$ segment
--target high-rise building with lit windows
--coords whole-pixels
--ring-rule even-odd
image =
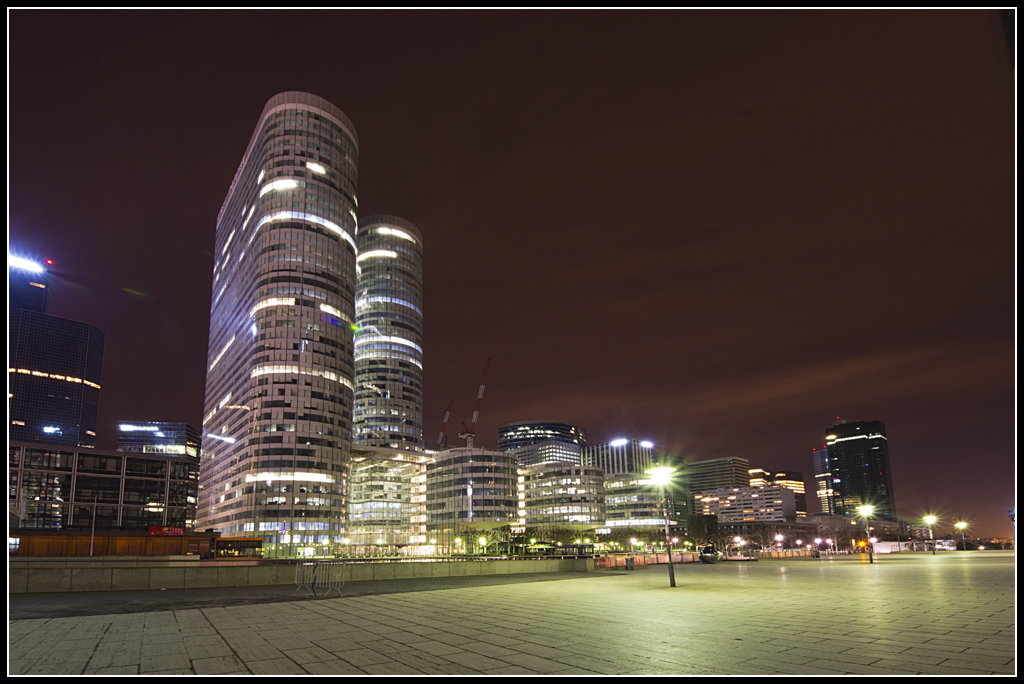
[[[560,462],[580,465],[582,458],[581,453],[586,444],[585,430],[574,425],[555,421],[538,420],[512,423],[498,429],[498,451],[513,452],[520,467],[526,467],[548,462]]]
[[[631,473],[642,474],[653,467],[653,443],[646,440],[619,438],[608,443],[588,446],[582,449],[581,456],[583,465],[595,467],[604,470],[607,475]]]
[[[266,555],[313,554],[340,544],[346,527],[346,482],[351,438],[354,377],[353,336],[356,279],[357,137],[352,123],[339,108],[315,95],[288,91],[270,98],[260,115],[219,214],[216,229],[198,518],[200,527],[227,533],[264,536]]]
[[[422,285],[423,239],[417,228],[409,222],[395,216],[377,215],[360,219],[356,235],[357,255],[356,329],[354,343],[355,378],[354,401],[354,442],[359,446],[389,447],[408,450],[422,447],[423,306]]]
[[[858,516],[858,506],[873,505],[872,519],[892,521],[897,520],[885,425],[879,421],[864,422],[838,423],[828,430],[826,440],[833,489],[834,513],[838,515]]]
[[[835,514],[835,505],[831,469],[828,454],[828,446],[812,448],[812,460],[815,477],[815,487],[822,514],[831,515]]]
[[[44,443],[72,447],[95,447],[105,333],[90,325],[46,314],[49,274],[42,264],[9,255],[9,336],[8,340],[9,394],[9,440]]]

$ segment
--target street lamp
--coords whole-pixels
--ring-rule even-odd
[[[930,539],[932,546],[933,551],[933,555],[936,555],[936,549],[934,539],[933,530],[933,526],[937,521],[938,517],[933,515],[929,515],[924,517],[924,521],[929,527],[929,533]]]
[[[664,495],[662,502],[665,524],[665,538],[667,550],[670,584],[671,588],[676,586],[672,556],[672,542],[670,531],[669,509],[671,502],[668,488],[676,469],[669,466],[661,466],[644,471],[651,477],[650,482],[658,486]]]
[[[961,531],[962,541],[965,550],[966,552],[965,529],[968,525],[968,523],[964,521],[956,522],[954,526]]]
[[[865,532],[865,537],[869,558],[869,562],[873,564],[873,546],[869,538],[870,534],[869,521],[870,515],[874,512],[874,507],[869,505],[864,505],[857,508],[857,511],[864,520]]]

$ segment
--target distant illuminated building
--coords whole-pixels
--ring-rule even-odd
[[[524,480],[526,525],[533,527],[556,527],[583,530],[596,528],[605,525],[605,501],[604,472],[598,468],[592,468],[564,462],[547,462],[519,471]]]
[[[356,237],[358,252],[356,263],[357,274],[355,352],[355,379],[353,431],[355,445],[413,449],[422,447],[423,357],[423,239],[418,229],[408,221],[394,216],[369,216],[359,221]]]
[[[581,450],[579,445],[553,439],[507,450],[515,456],[519,467],[528,467],[544,463],[555,462],[580,465],[581,461]]]
[[[772,478],[771,472],[757,468],[749,469],[749,486],[753,487],[766,486],[771,482]]]
[[[836,514],[832,476],[827,446],[812,448],[812,459],[815,481],[815,488],[822,514],[831,515]]]
[[[725,457],[716,459],[690,462],[686,463],[687,483],[692,494],[696,495],[708,491],[728,487],[745,487],[750,486],[751,479],[748,459],[739,457]]]
[[[551,441],[556,441],[574,445],[580,448],[586,446],[586,438],[584,429],[574,425],[557,421],[542,420],[515,422],[498,429],[498,451],[507,451],[521,448],[542,442]]]
[[[604,481],[605,509],[605,527],[601,533],[606,535],[611,528],[622,527],[652,527],[664,529],[665,521],[662,505],[662,493],[649,483],[649,476],[639,473],[606,474]]]
[[[698,515],[716,515],[720,523],[726,524],[750,522],[795,522],[797,515],[794,490],[780,485],[730,487],[707,490],[694,496],[694,512]]]
[[[38,442],[73,447],[95,447],[105,333],[90,325],[46,314],[48,274],[41,264],[9,256],[9,284],[10,298],[8,344],[9,392],[9,440]]]
[[[866,422],[840,423],[830,428],[826,437],[829,467],[832,476],[833,496],[836,515],[858,516],[857,508],[863,505],[875,506],[872,519],[896,521],[896,511],[889,458],[887,437],[884,424],[879,421]]]
[[[479,532],[509,525],[520,525],[525,514],[520,512],[519,477],[514,456],[508,453],[475,448],[455,448],[432,455],[433,461],[426,466],[426,496],[427,534],[439,540],[438,545],[446,546],[450,543],[459,551],[457,539],[461,539],[465,549],[475,545],[475,537]]]
[[[198,458],[201,441],[200,431],[185,423],[161,422],[137,422],[119,422],[117,450],[125,452],[164,454],[180,454]]]
[[[653,443],[646,440],[619,438],[608,443],[588,446],[582,449],[581,457],[583,465],[599,468],[605,471],[606,475],[631,473],[642,474],[653,467]]]
[[[301,92],[286,92],[274,96],[264,105],[220,210],[216,224],[203,432],[199,524],[229,536],[260,535],[282,555],[305,555],[340,552],[348,513],[346,490],[351,442],[354,380],[353,329],[355,322],[358,137],[350,120],[338,107],[317,96]]]

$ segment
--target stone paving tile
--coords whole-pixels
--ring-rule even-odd
[[[509,664],[526,668],[539,673],[545,674],[566,668],[566,664],[552,659],[538,657],[527,653],[518,653],[499,657],[499,659]]]
[[[363,666],[361,669],[366,673],[372,675],[420,675],[424,674],[422,671],[401,662],[395,661],[381,664]]]
[[[186,653],[173,653],[172,654],[150,655],[142,655],[139,664],[139,670],[140,674],[149,674],[155,671],[161,671],[173,669],[178,669],[191,668],[191,660]]]
[[[196,674],[203,675],[230,674],[239,673],[248,674],[248,670],[240,660],[233,655],[229,656],[224,656],[196,659],[192,659],[192,667]]]
[[[467,651],[459,651],[461,652],[447,654],[440,656],[451,662],[471,669],[478,672],[482,672],[486,670],[506,666],[507,661],[492,658]]]
[[[261,675],[305,674],[308,672],[294,661],[285,657],[260,660],[243,659],[252,674]]]
[[[99,675],[103,674],[126,675],[135,675],[139,674],[137,665],[133,665],[131,666],[103,667],[86,669],[83,673],[85,675]]]
[[[330,652],[319,647],[313,646],[314,647],[295,649],[286,649],[282,651],[283,655],[301,665],[306,663],[315,662],[321,662],[335,659],[336,656]]]
[[[388,655],[364,648],[350,650],[337,652],[333,654],[336,657],[350,663],[355,666],[361,668],[367,665],[380,664],[394,660]]]
[[[345,661],[338,659],[333,660],[307,663],[301,666],[304,671],[310,674],[319,675],[362,675],[366,674],[363,670]]]

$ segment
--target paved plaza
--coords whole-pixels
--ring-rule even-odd
[[[90,615],[86,604],[109,609],[118,595],[65,596],[69,617],[19,617],[30,610],[60,614],[43,606],[52,596],[10,595],[9,674],[90,674],[569,675],[719,674],[1015,675],[1015,558],[1012,552],[982,551],[877,556],[874,565],[855,557],[675,565],[677,588],[669,587],[667,567],[506,578],[460,579],[458,586],[428,579],[371,590],[353,583],[342,597],[294,600],[291,592],[258,599],[226,590],[203,597],[167,591],[150,605],[125,603],[126,610]],[[178,595],[181,609],[170,609]]]

